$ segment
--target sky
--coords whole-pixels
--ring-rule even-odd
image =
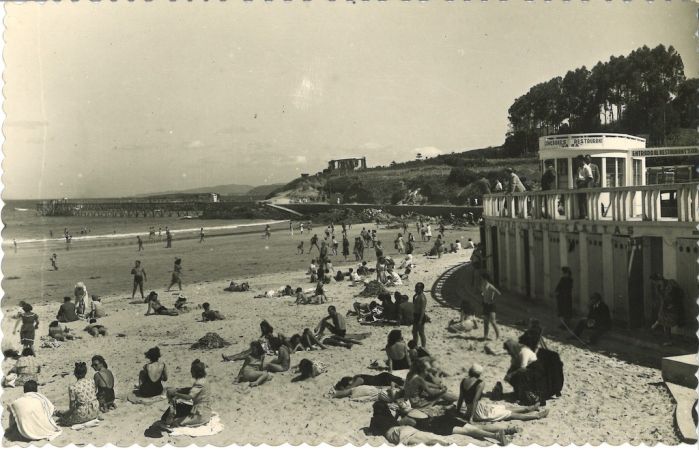
[[[507,107],[534,85],[582,65],[590,66],[613,55],[624,55],[641,46],[673,45],[683,57],[687,77],[699,76],[699,65],[694,38],[696,6],[689,2],[517,1],[349,2],[345,1],[155,2],[48,2],[6,3],[4,62],[4,199],[124,196],[222,184],[260,185],[290,181],[303,173],[314,173],[327,167],[327,160],[366,156],[369,167],[413,159],[418,152],[428,155],[501,145],[507,132]]]

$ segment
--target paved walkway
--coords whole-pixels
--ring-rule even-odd
[[[599,342],[590,349],[614,355],[626,361],[651,367],[660,368],[662,357],[696,353],[698,345],[694,342],[677,340],[676,344],[666,347],[661,345],[662,337],[658,335],[653,335],[647,330],[614,329],[601,337]],[[568,331],[559,329],[559,323],[554,307],[541,301],[528,298],[504,291],[502,296],[497,298],[497,319],[499,323],[524,330],[529,317],[535,317],[539,319],[544,330],[544,339],[577,346],[585,345],[574,339],[569,339],[571,335]],[[481,316],[480,297],[477,287],[472,285],[473,270],[468,262],[453,267],[440,276],[432,288],[432,296],[445,307],[458,308],[463,300],[467,299],[476,315]],[[582,318],[573,319],[573,324]]]

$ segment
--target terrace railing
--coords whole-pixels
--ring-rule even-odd
[[[636,221],[654,221],[699,222],[699,182],[676,184],[564,190],[531,191],[508,194],[504,193],[484,195],[483,212],[484,217],[500,217],[557,221],[578,220],[625,222]]]

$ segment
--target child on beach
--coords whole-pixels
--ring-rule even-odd
[[[225,318],[219,311],[210,309],[210,305],[207,301],[201,305],[204,310],[202,313],[202,318],[204,322],[209,321],[224,320]]]
[[[171,282],[166,291],[170,291],[170,289],[173,285],[177,284],[180,291],[182,288],[181,280],[182,268],[181,264],[182,262],[181,258],[176,258],[174,263],[174,267],[173,269]]]

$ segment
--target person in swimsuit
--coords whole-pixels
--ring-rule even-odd
[[[481,293],[483,300],[484,340],[489,340],[489,329],[491,324],[496,334],[496,339],[499,339],[499,330],[496,321],[496,314],[495,295],[501,295],[501,292],[492,284],[490,275],[484,272],[481,276],[482,281],[481,286]]]
[[[95,369],[94,381],[97,388],[97,399],[99,403],[100,412],[106,412],[110,410],[116,409],[114,388],[115,382],[113,374],[108,368],[107,363],[103,357],[99,355],[92,356],[91,364],[94,371]]]
[[[420,408],[430,406],[436,403],[443,403],[450,404],[457,400],[456,396],[448,392],[446,386],[428,381],[427,365],[422,360],[417,360],[414,364],[406,380],[405,387],[405,397],[410,400],[410,404],[415,408]]]
[[[167,395],[170,406],[163,422],[169,427],[194,427],[206,424],[211,420],[212,414],[211,406],[212,394],[211,390],[206,380],[207,373],[205,364],[196,358],[191,365],[190,373],[194,381],[191,387],[177,389],[175,388],[167,388]],[[185,413],[180,413],[180,408],[189,410]]]
[[[361,374],[350,377],[344,377],[334,386],[335,390],[345,390],[364,385],[371,386],[390,386],[395,385],[401,388],[404,384],[404,380],[388,372],[383,372],[377,375],[371,375]]]
[[[133,282],[133,286],[132,299],[134,298],[137,288],[139,289],[142,299],[145,299],[143,290],[144,288],[144,281],[147,281],[147,277],[145,269],[141,265],[141,261],[136,259],[134,268],[132,268],[131,273],[134,277]]]
[[[413,298],[414,311],[412,332],[413,340],[417,341],[419,336],[423,348],[426,347],[426,338],[424,328],[426,320],[426,314],[425,314],[427,299],[424,293],[424,283],[420,282],[415,285],[415,294]]]
[[[89,334],[94,337],[106,336],[108,332],[107,328],[105,326],[97,324],[96,319],[90,319],[89,324],[84,330]]]
[[[309,328],[305,328],[302,334],[296,334],[291,337],[289,341],[291,345],[292,352],[310,350],[314,350],[319,349],[323,350],[327,349],[314,335]]]
[[[262,370],[263,360],[265,352],[260,341],[252,341],[250,344],[250,351],[249,356],[245,357],[245,361],[237,377],[237,382],[249,382],[250,386],[253,387],[258,386],[272,379],[273,375],[266,371]]]
[[[148,309],[145,315],[149,315],[153,314],[160,315],[178,315],[178,311],[174,310],[170,310],[159,303],[158,295],[155,291],[151,291],[151,292],[147,298],[148,305]]]
[[[58,270],[57,261],[57,257],[56,253],[53,253],[50,259],[50,261],[52,265],[53,270],[56,271]]]
[[[178,290],[182,290],[181,278],[182,272],[182,265],[181,267],[182,262],[181,258],[176,258],[174,264],[171,282],[166,291],[170,291],[170,288],[176,284],[178,285]]]
[[[268,360],[264,357],[262,366],[263,370],[274,373],[277,372],[284,372],[288,371],[290,367],[291,351],[290,344],[282,334],[278,336],[272,336],[270,340],[270,348],[277,353],[277,357],[273,359]]]
[[[33,348],[35,337],[35,332],[39,325],[39,319],[37,314],[33,312],[33,307],[27,303],[22,304],[22,310],[16,323],[14,329],[14,333],[17,334],[17,328],[21,326],[19,330],[20,337],[20,341],[24,348]]]
[[[137,235],[138,252],[142,251],[144,249],[143,246],[143,242],[139,235],[138,237]]]
[[[388,363],[389,371],[398,370],[410,369],[411,365],[409,354],[409,350],[402,336],[402,332],[398,329],[394,329],[388,333],[387,344],[385,350],[388,357]]]
[[[200,231],[199,235],[200,237],[199,243],[203,243],[205,235],[203,227],[201,229],[200,227]]]
[[[465,418],[468,423],[472,423],[473,421],[492,422],[508,420],[521,420],[523,421],[534,420],[548,416],[548,410],[539,410],[539,406],[523,407],[505,406],[505,405],[481,401],[483,397],[483,383],[481,377],[484,368],[476,363],[469,368],[468,377],[463,379],[460,386],[460,393],[456,408],[457,414]],[[465,403],[466,407],[466,412],[462,414],[462,408]]]
[[[150,362],[143,367],[139,374],[139,386],[136,394],[140,397],[144,397],[148,398],[157,396],[162,394],[164,390],[163,383],[168,380],[167,366],[164,363],[159,361],[161,355],[159,347],[153,347],[144,354]]]

